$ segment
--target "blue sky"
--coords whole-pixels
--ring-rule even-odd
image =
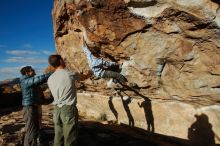
[[[22,66],[29,65],[33,66],[37,70],[37,74],[42,74],[43,69],[47,67],[47,61],[48,55],[55,52],[53,33],[52,14],[51,16],[53,5],[53,0],[0,0],[0,81],[17,77],[21,77],[19,71]]]

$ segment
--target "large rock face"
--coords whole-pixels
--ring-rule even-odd
[[[153,100],[137,98],[132,97],[130,101],[128,100],[123,100],[123,97],[117,96],[111,97],[95,94],[91,94],[79,93],[78,96],[78,108],[80,109],[80,113],[92,119],[101,119],[103,116],[110,124],[115,123],[126,124],[132,127],[139,127],[145,129],[150,133],[153,132],[162,134],[168,136],[177,137],[187,139],[187,144],[195,146],[210,146],[215,143],[219,143],[220,119],[220,107],[215,105],[203,107],[195,107],[189,104],[178,102],[180,101],[171,101],[156,99]]]
[[[89,41],[96,45],[90,46],[92,52],[101,52],[99,55],[107,60],[123,63],[122,69],[122,73],[128,79],[129,83],[135,83],[137,88],[134,92],[123,89],[122,95],[137,96],[141,95],[146,96],[153,101],[157,99],[164,101],[176,101],[185,105],[181,108],[174,108],[173,110],[181,110],[186,104],[190,107],[197,108],[202,108],[209,106],[219,108],[220,96],[220,18],[219,0],[215,0],[150,0],[78,0],[55,0],[53,12],[54,28],[54,34],[57,51],[60,54],[67,60],[68,69],[86,72],[89,69],[86,58],[80,46],[81,29],[85,28]],[[101,79],[99,80],[85,82],[86,88],[91,91],[96,91],[110,95],[111,92],[106,88],[106,80]],[[177,129],[177,133],[167,132],[171,135],[186,138],[185,134],[178,133]],[[162,102],[160,105],[169,106]],[[189,108],[185,112],[190,112]],[[216,110],[215,115],[220,110]],[[77,16],[78,11],[81,14]],[[220,136],[218,131],[216,135]],[[157,106],[160,107],[158,102]]]

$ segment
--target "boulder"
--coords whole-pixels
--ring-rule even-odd
[[[220,36],[219,13],[219,2],[216,0],[195,0],[191,1],[183,0],[101,0],[93,0],[89,1],[83,0],[70,3],[60,0],[60,4],[55,0],[53,11],[53,19],[55,43],[57,51],[66,61],[68,69],[80,72],[87,72],[89,68],[86,57],[81,48],[80,39],[84,31],[87,36],[86,40],[90,42],[89,46],[91,51],[106,60],[113,61],[123,65],[121,73],[127,78],[130,85],[135,85],[135,89],[127,87],[107,85],[108,80],[97,78],[84,82],[86,91],[94,91],[100,94],[111,96],[115,92],[116,88],[120,88],[122,96],[135,96],[148,97],[156,108],[151,109],[155,112],[159,114],[154,116],[155,124],[164,120],[166,122],[158,123],[155,131],[173,136],[192,139],[187,136],[187,130],[196,119],[200,114],[206,123],[219,119],[215,116],[219,111],[196,114],[198,109],[212,109],[212,107],[219,108],[220,98],[220,71],[219,67],[220,61]],[[213,131],[219,137],[215,124],[211,123]],[[168,125],[174,123],[177,125],[174,129],[170,129]],[[182,117],[182,112],[190,113],[190,116]],[[164,119],[159,115],[166,111]],[[175,111],[174,116],[169,114],[171,111]],[[210,121],[207,120],[202,114],[206,115]],[[182,128],[177,126],[184,123]],[[145,116],[142,114],[139,120]],[[155,101],[157,98],[161,102]],[[215,142],[220,142],[217,138]],[[188,111],[181,111],[183,109]]]

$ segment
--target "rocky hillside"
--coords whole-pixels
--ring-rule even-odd
[[[0,108],[10,107],[17,106],[21,105],[21,95],[19,83],[19,78],[17,78],[15,79],[2,81],[0,84]]]
[[[144,127],[150,118],[155,127],[155,132],[178,137],[191,139],[188,131],[193,124],[197,120],[206,122],[211,131],[209,136],[215,137],[215,142],[220,142],[219,124],[220,100],[220,2],[217,0],[194,0],[190,1],[186,0],[54,0],[53,17],[54,31],[54,35],[57,51],[67,61],[67,67],[71,70],[86,72],[89,70],[86,57],[81,48],[80,39],[82,35],[82,31],[86,33],[87,37],[86,39],[92,52],[107,60],[111,60],[123,65],[121,73],[128,79],[129,86],[114,85],[107,80],[96,78],[87,81],[80,84],[81,88],[92,93],[90,98],[79,100],[79,107],[89,115],[98,115],[104,111],[107,113],[114,113],[108,117],[114,117],[117,122],[124,122],[132,126]],[[145,103],[147,108],[140,112],[140,108],[137,106],[140,102]],[[133,102],[123,102],[124,97],[132,97]],[[115,110],[112,101],[117,105],[118,112]],[[207,118],[200,120],[199,116]],[[130,122],[126,122],[126,115]],[[99,99],[100,94],[105,95]],[[113,101],[110,97],[116,97]],[[97,97],[94,92],[99,93]],[[124,109],[127,114],[122,113]],[[103,101],[96,101],[101,98]],[[210,117],[211,123],[208,122]],[[172,124],[173,128],[169,128]]]

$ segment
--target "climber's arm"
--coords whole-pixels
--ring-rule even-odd
[[[90,69],[87,73],[88,74],[80,74],[80,76],[79,81],[83,81],[89,78],[93,75],[93,73]]]
[[[107,61],[101,58],[98,58],[93,55],[89,49],[84,39],[84,36],[82,39],[82,46],[83,50],[87,57],[88,62],[90,65],[90,67],[102,67],[104,66],[108,68],[120,66],[116,63],[111,61]]]
[[[70,73],[72,80],[82,81],[87,79],[91,77],[93,74],[93,72],[92,71],[88,71],[87,74],[84,74],[76,72],[72,72]]]

